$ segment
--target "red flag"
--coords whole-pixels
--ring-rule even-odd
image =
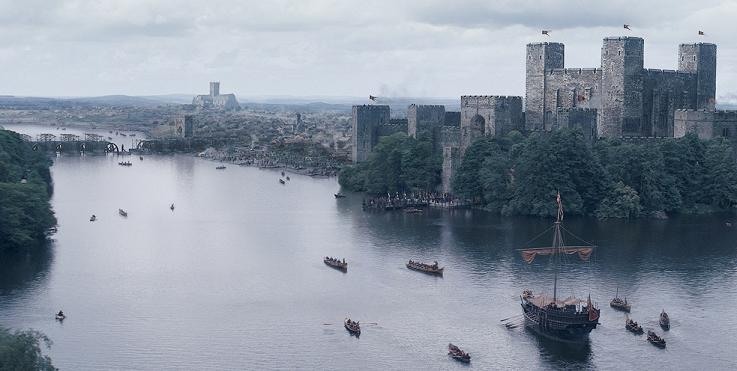
[[[592,304],[591,299],[589,294],[587,302],[588,317],[589,321],[594,321],[598,320],[600,314],[599,310],[595,309]]]

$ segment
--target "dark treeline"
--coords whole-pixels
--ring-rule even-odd
[[[51,176],[49,169],[51,162],[43,153],[33,151],[30,145],[22,140],[19,134],[10,131],[0,130],[0,252],[15,252],[24,251],[42,244],[45,240],[47,231],[57,223],[50,206],[49,199],[52,188]]]
[[[0,326],[0,370],[17,370],[50,371],[57,370],[53,365],[51,359],[42,353],[42,344],[49,348],[51,341],[43,334],[35,330],[13,331]]]
[[[728,209],[737,204],[737,162],[730,142],[721,139],[705,141],[693,136],[669,140],[634,143],[617,140],[599,140],[592,146],[588,145],[579,131],[562,130],[549,133],[534,133],[526,138],[517,132],[502,138],[484,138],[473,143],[466,152],[463,162],[454,179],[454,189],[456,194],[485,204],[487,208],[504,214],[548,216],[556,214],[555,195],[559,190],[568,214],[593,215],[601,218],[614,217],[662,216],[666,213],[683,213],[710,212]]]
[[[440,182],[440,177],[442,160],[439,154],[433,153],[432,144],[429,136],[423,133],[416,139],[400,132],[387,137],[383,137],[374,149],[368,160],[355,166],[347,166],[342,169],[339,175],[339,184],[348,190],[361,191],[376,195],[382,195],[399,193],[422,192],[436,189]]]
[[[662,217],[670,213],[705,213],[726,210],[737,206],[737,162],[730,142],[721,138],[705,141],[691,135],[682,138],[641,142],[637,143],[619,140],[600,140],[590,146],[579,131],[563,130],[547,133],[533,133],[526,137],[517,131],[501,137],[479,139],[468,148],[453,180],[454,195],[471,201],[493,211],[508,215],[552,216],[556,213],[555,194],[560,191],[567,214],[622,218],[646,216]],[[345,189],[379,195],[390,193],[435,190],[440,184],[441,156],[433,154],[430,140],[425,135],[416,140],[401,133],[382,138],[367,162],[341,169],[339,182]]]

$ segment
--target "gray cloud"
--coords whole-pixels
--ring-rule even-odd
[[[21,2],[0,1],[0,94],[39,95],[71,95],[192,93],[206,90],[207,80],[220,79],[224,91],[233,91],[241,96],[270,95],[346,95],[363,96],[370,92],[451,97],[463,94],[524,94],[524,44],[542,40],[540,28],[554,29],[549,39],[566,43],[566,64],[573,67],[597,66],[602,37],[623,34],[622,23],[634,25],[629,34],[646,37],[646,66],[657,68],[676,68],[677,43],[704,40],[719,44],[718,92],[726,94],[737,90],[737,49],[732,36],[733,20],[737,18],[737,3],[708,0],[700,2],[628,1],[461,1],[419,0],[398,2],[387,0],[346,1],[332,0],[285,1],[187,0],[25,0]],[[696,29],[705,29],[707,36],[697,40]]]

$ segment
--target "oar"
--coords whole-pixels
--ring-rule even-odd
[[[517,315],[510,317],[500,320],[502,322],[512,319],[515,319],[520,317],[523,315]]]

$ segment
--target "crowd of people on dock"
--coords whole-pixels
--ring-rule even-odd
[[[448,193],[433,192],[403,193],[396,192],[395,194],[390,194],[364,199],[362,205],[363,211],[376,211],[395,210],[409,208],[421,208],[430,206],[435,207],[457,208],[461,207],[470,206],[469,202],[460,199]]]

